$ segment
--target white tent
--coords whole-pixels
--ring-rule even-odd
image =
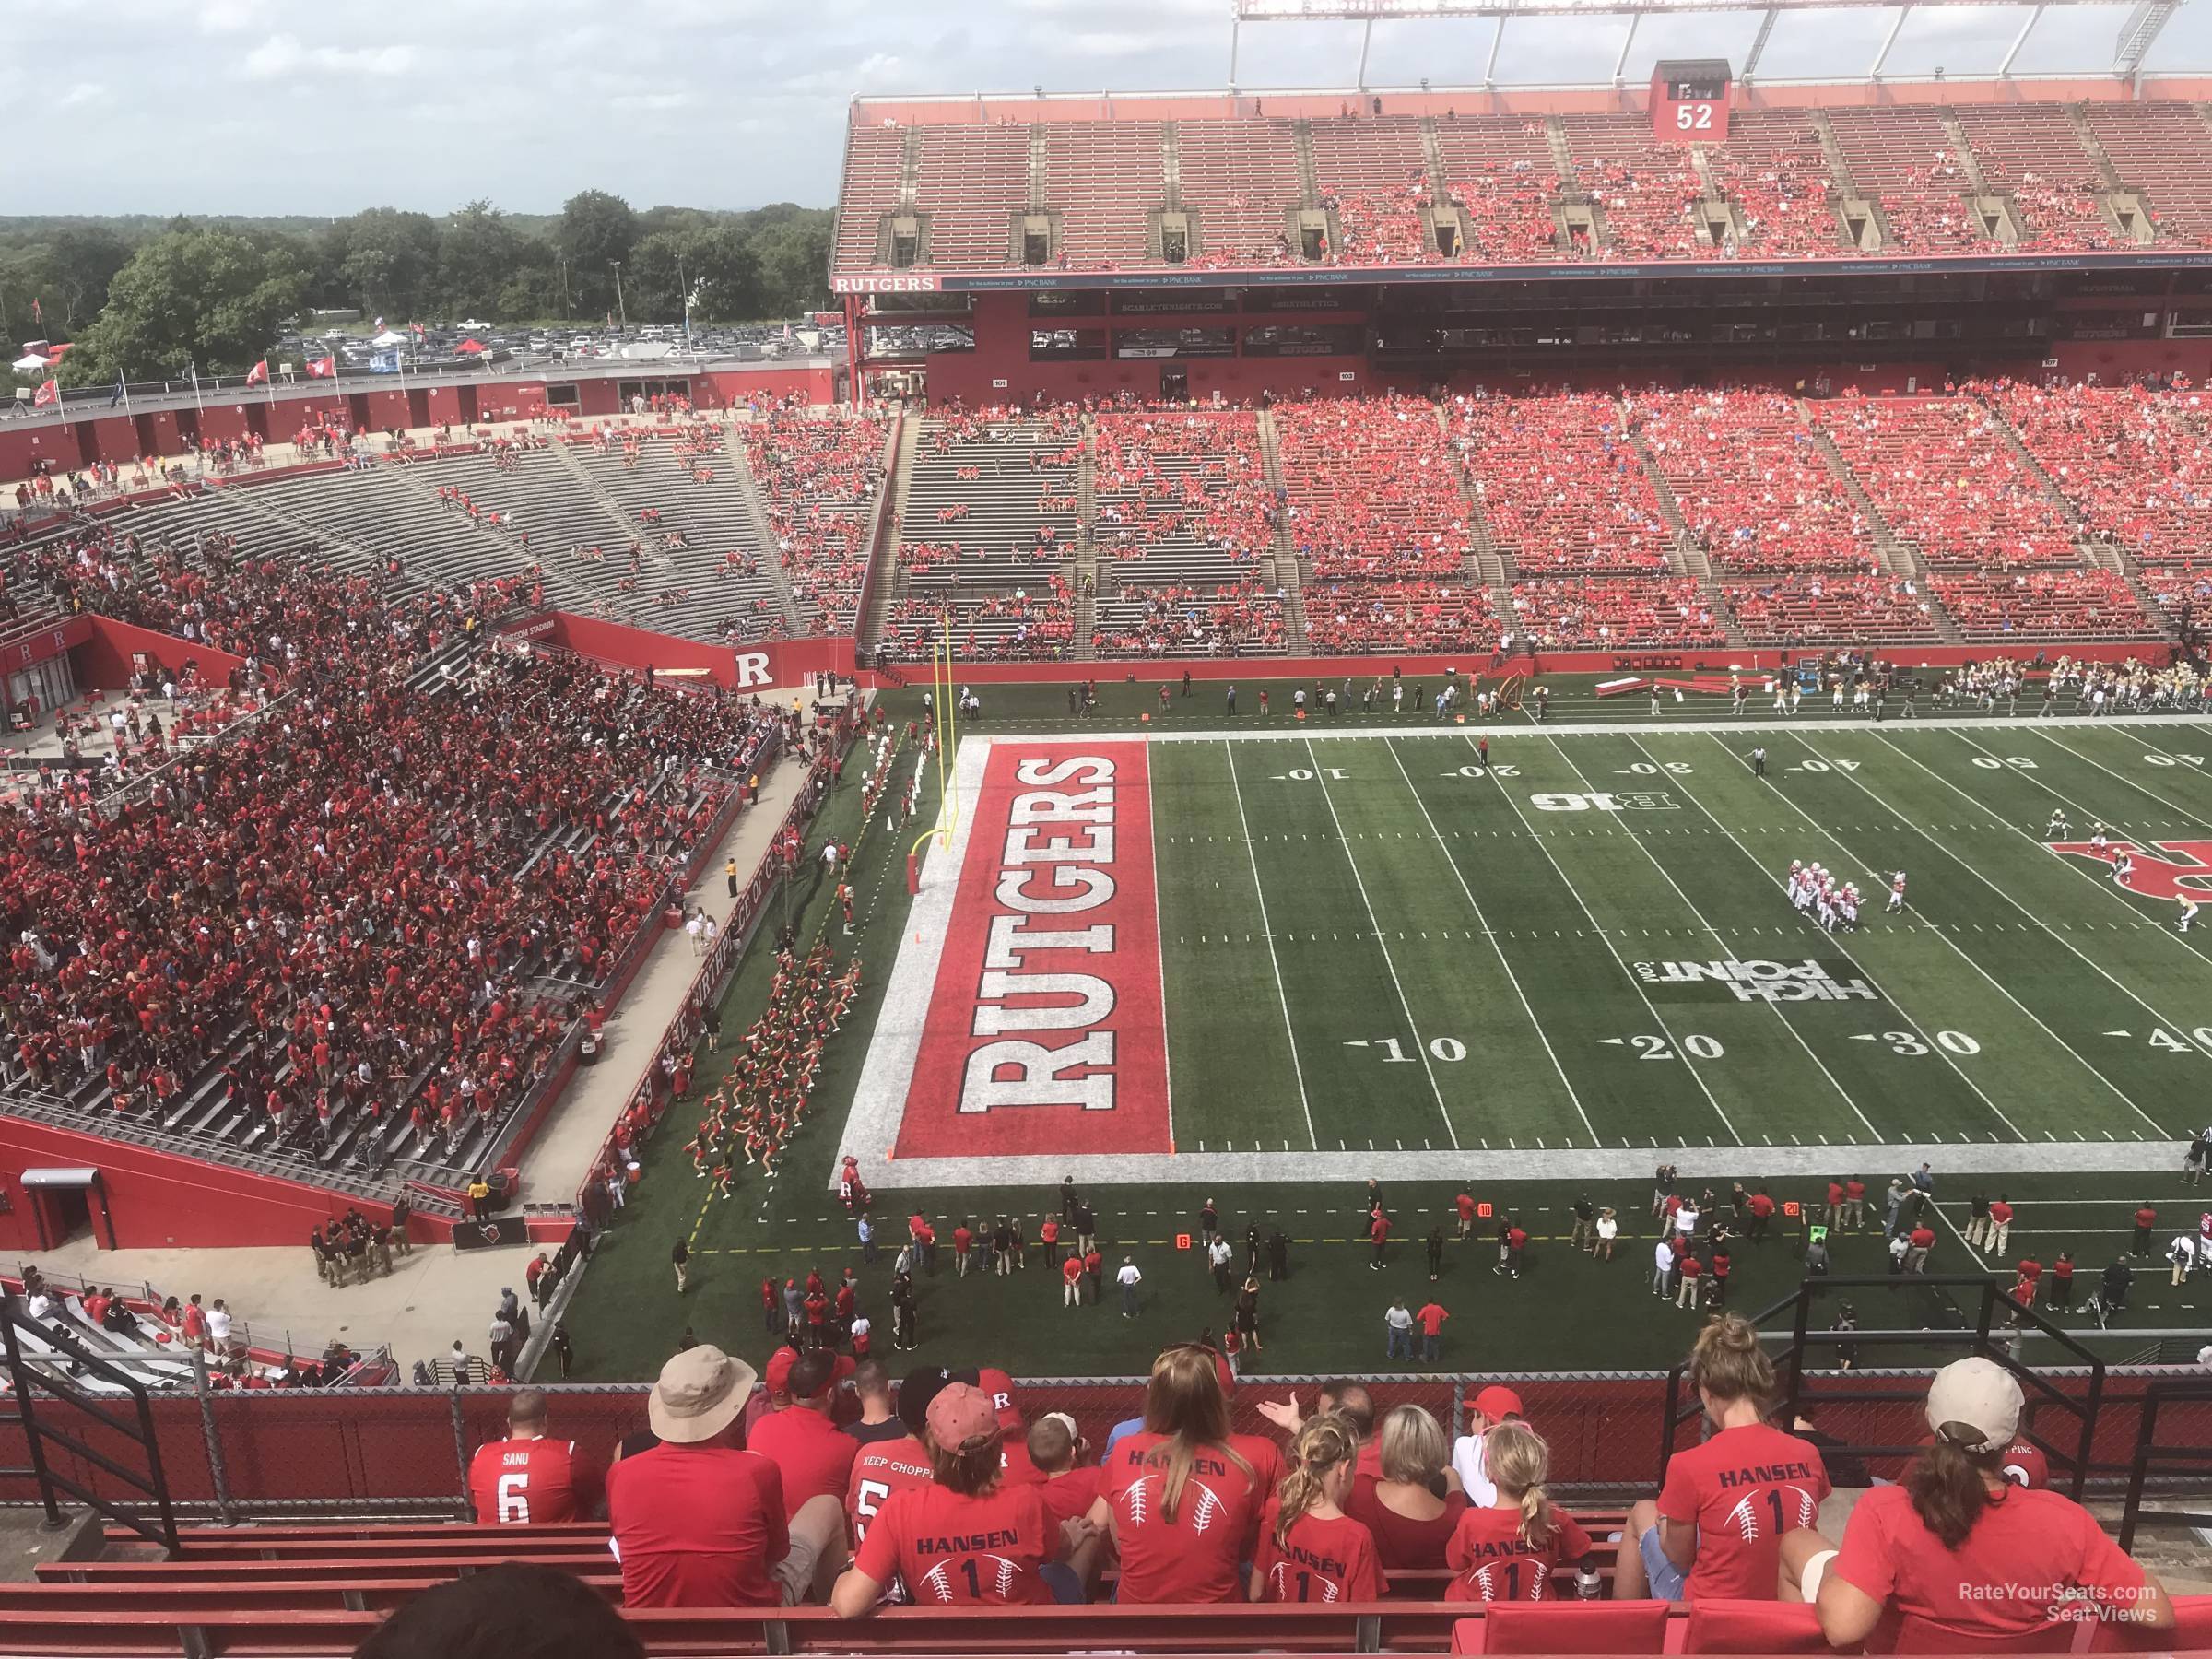
[[[48,369],[52,366],[48,359],[36,353],[29,353],[11,365],[15,371],[25,372],[35,371]]]
[[[406,343],[407,336],[398,332],[387,329],[375,336],[371,343],[375,347],[385,347]]]

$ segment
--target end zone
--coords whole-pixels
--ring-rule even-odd
[[[968,800],[948,846],[930,848],[838,1155],[854,1157],[871,1184],[947,1184],[1013,1174],[1015,1168],[1086,1157],[1140,1161],[1171,1157],[1172,1144],[1147,747],[1143,740],[967,737],[955,759],[955,785]]]

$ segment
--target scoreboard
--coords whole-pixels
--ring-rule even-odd
[[[1650,102],[1653,139],[1664,142],[1719,144],[1726,141],[1732,74],[1725,60],[1663,60],[1655,65],[1651,88]]]

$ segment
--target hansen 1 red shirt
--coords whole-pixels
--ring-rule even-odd
[[[1245,1434],[1230,1436],[1234,1460],[1212,1446],[1198,1451],[1171,1519],[1166,1510],[1170,1436],[1139,1431],[1120,1441],[1102,1466],[1101,1495],[1109,1504],[1122,1569],[1117,1599],[1124,1603],[1223,1603],[1246,1599],[1237,1569],[1252,1556],[1261,1508],[1277,1488],[1281,1456],[1274,1441]]]
[[[900,1490],[881,1506],[855,1554],[854,1567],[881,1584],[902,1581],[914,1603],[924,1606],[1036,1605],[1053,1601],[1038,1571],[1057,1553],[1058,1531],[1036,1486],[1002,1486],[982,1497],[959,1493],[934,1482]]]
[[[1445,1561],[1455,1576],[1444,1594],[1447,1601],[1540,1601],[1547,1598],[1553,1571],[1563,1562],[1578,1561],[1592,1551],[1592,1540],[1578,1522],[1555,1506],[1552,1512],[1553,1529],[1543,1546],[1533,1546],[1522,1537],[1523,1517],[1518,1508],[1477,1507],[1465,1511],[1446,1547]]]
[[[1264,1602],[1367,1602],[1382,1597],[1382,1574],[1374,1538],[1366,1524],[1347,1515],[1324,1519],[1308,1512],[1292,1523],[1282,1543],[1276,1542],[1277,1505],[1271,1502],[1262,1519],[1262,1534],[1253,1566],[1261,1583]]]
[[[1782,1535],[1813,1524],[1830,1488],[1820,1452],[1809,1442],[1760,1422],[1720,1430],[1700,1445],[1670,1458],[1657,1509],[1664,1519],[1700,1529],[1696,1559],[1685,1588],[1686,1599],[1774,1599]]]

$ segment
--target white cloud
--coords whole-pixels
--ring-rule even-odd
[[[405,44],[349,48],[326,45],[306,46],[292,33],[281,33],[267,40],[247,55],[243,65],[248,78],[264,80],[309,75],[392,77],[406,75],[416,65],[415,48]]]
[[[70,84],[55,100],[53,108],[66,110],[99,101],[105,97],[106,89],[100,82],[80,81]]]

